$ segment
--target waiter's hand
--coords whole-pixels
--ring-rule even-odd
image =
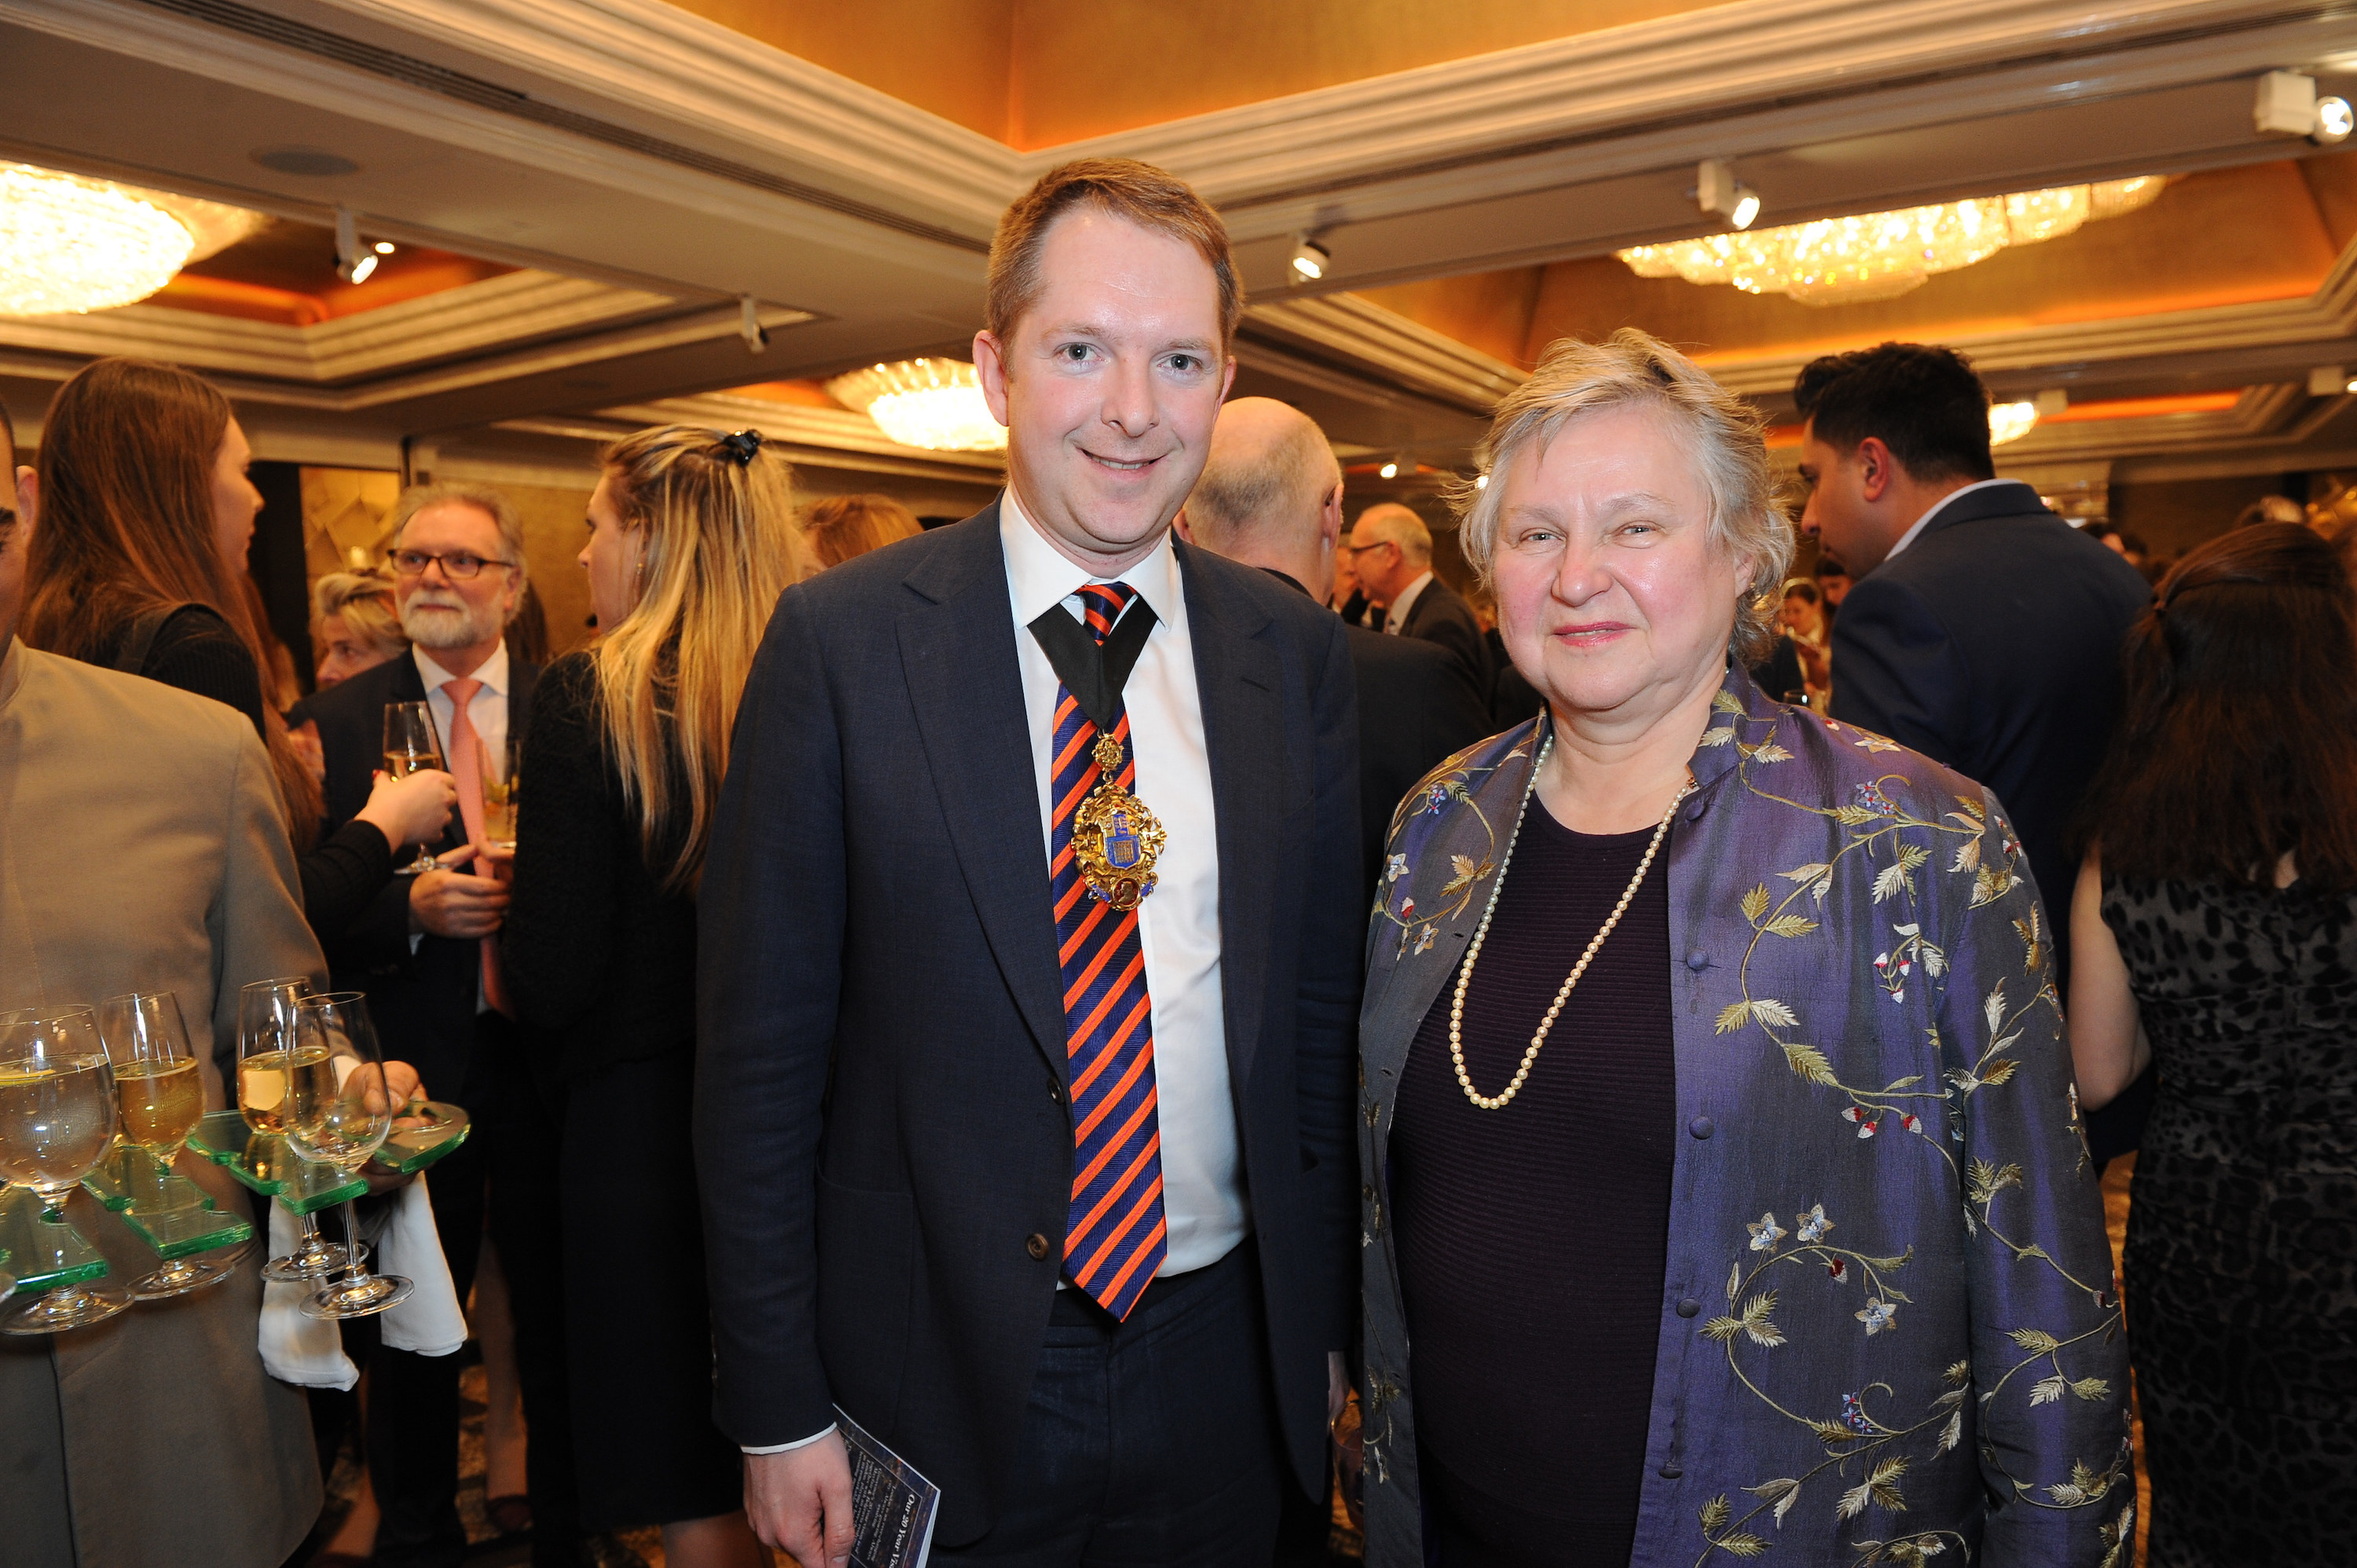
[[[745,1455],[745,1511],[758,1536],[766,1545],[787,1552],[802,1568],[841,1568],[848,1562],[855,1536],[850,1469],[846,1446],[838,1431],[801,1447],[776,1454]]]
[[[438,869],[419,874],[411,880],[410,907],[413,921],[425,932],[446,938],[468,940],[488,937],[499,929],[511,896],[507,884],[467,872]]]

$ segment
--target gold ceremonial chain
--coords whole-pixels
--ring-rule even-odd
[[[1131,910],[1156,889],[1155,865],[1167,840],[1167,831],[1147,807],[1116,782],[1123,760],[1123,747],[1112,735],[1100,733],[1092,754],[1101,776],[1100,784],[1075,811],[1069,842],[1091,893],[1118,911]]]
[[[1680,804],[1696,788],[1690,773],[1670,803],[1631,880],[1604,924],[1572,969],[1538,1026],[1510,1084],[1498,1097],[1480,1094],[1471,1082],[1465,1061],[1461,1038],[1462,1016],[1471,977],[1493,916],[1533,794],[1554,743],[1551,735],[1540,750],[1488,903],[1458,979],[1449,1021],[1449,1043],[1457,1079],[1468,1099],[1477,1109],[1501,1110],[1516,1096],[1569,995],[1629,907],[1660,850]]]

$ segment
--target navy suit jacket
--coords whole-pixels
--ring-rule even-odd
[[[2077,869],[2067,839],[2083,795],[2103,757],[2120,707],[2123,650],[2128,631],[2150,603],[2151,590],[2136,569],[2047,510],[2028,484],[2007,482],[1965,495],[1943,508],[1909,547],[1856,583],[1842,606],[1832,636],[1833,715],[1889,736],[1989,787],[2011,814],[2044,901],[2057,954],[2067,951],[2068,910]]]
[[[408,899],[413,879],[406,875],[394,877],[345,930],[324,945],[333,987],[366,992],[386,1057],[412,1062],[431,1093],[456,1100],[464,1090],[475,1034],[480,942],[422,935],[412,950]],[[350,821],[365,804],[383,759],[383,710],[389,703],[425,701],[427,694],[412,653],[403,654],[305,699],[288,716],[291,725],[316,719],[326,766],[326,832],[331,833]],[[508,723],[511,736],[526,733],[539,668],[518,658],[511,647]],[[460,817],[455,811],[435,853],[457,849],[467,842]],[[414,858],[414,845],[395,848],[396,865]]]
[[[1436,575],[1412,600],[1398,635],[1437,644],[1457,659],[1477,691],[1488,693],[1495,678],[1489,648],[1476,615],[1465,598]]]
[[[1072,1171],[1067,1034],[1049,874],[996,503],[974,519],[872,552],[787,590],[777,606],[742,698],[701,893],[695,1142],[707,1240],[721,1431],[749,1446],[796,1441],[825,1428],[837,1404],[944,1488],[940,1539],[951,1546],[980,1537],[1003,1503],[1060,1273]],[[1327,1352],[1349,1345],[1356,1311],[1355,1026],[1361,985],[1357,723],[1343,624],[1268,575],[1178,543],[1217,819],[1225,1038],[1280,1414],[1300,1484],[1322,1496]]]

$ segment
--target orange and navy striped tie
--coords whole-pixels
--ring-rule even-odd
[[[1064,1251],[1065,1276],[1117,1318],[1125,1318],[1168,1255],[1150,1001],[1144,966],[1137,908],[1118,912],[1089,889],[1070,844],[1073,817],[1101,779],[1092,754],[1099,730],[1060,681],[1053,735],[1054,750],[1051,884],[1064,987],[1074,1136],[1073,1178]],[[1101,646],[1136,592],[1117,583],[1086,585],[1080,590],[1090,631]],[[1120,787],[1135,791],[1135,764],[1125,708],[1115,718],[1114,738],[1123,746]]]

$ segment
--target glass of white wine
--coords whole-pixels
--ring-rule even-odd
[[[238,1101],[241,1115],[256,1138],[283,1137],[290,1062],[297,1050],[296,1015],[298,1003],[311,993],[307,981],[298,976],[253,982],[241,988]],[[269,1261],[260,1271],[265,1280],[287,1283],[323,1278],[358,1260],[358,1239],[351,1239],[350,1250],[327,1241],[311,1213],[299,1215],[300,1238],[293,1253]]]
[[[202,1115],[204,1093],[199,1066],[189,1047],[183,1015],[174,993],[128,993],[108,999],[99,1006],[99,1027],[114,1076],[122,1141],[142,1152],[153,1167],[150,1188],[157,1197],[134,1200],[133,1212],[163,1197],[174,1162]],[[133,1300],[154,1300],[181,1294],[219,1283],[231,1273],[227,1262],[187,1257],[172,1261],[125,1287]]]
[[[447,770],[429,703],[419,701],[387,703],[384,712],[384,767],[389,777],[399,779],[424,769]],[[420,844],[417,858],[398,869],[402,875],[414,875],[437,868],[431,844]]]
[[[44,1223],[64,1224],[62,1209],[74,1187],[101,1163],[112,1144],[117,1126],[117,1106],[112,1074],[92,1011],[85,1005],[28,1009],[0,1015],[0,1176],[39,1193],[47,1208]],[[0,1323],[0,1331],[23,1335],[52,1333],[100,1322],[125,1309],[129,1302],[119,1290],[67,1283],[15,1308]]]
[[[296,1048],[287,1079],[284,1115],[289,1146],[300,1155],[355,1176],[384,1143],[400,1106],[388,1089],[378,1039],[362,993],[332,993],[303,998],[296,1008]],[[364,1316],[387,1310],[410,1295],[413,1282],[395,1275],[371,1275],[357,1256],[351,1267],[299,1304],[306,1316],[333,1319]],[[344,1205],[346,1235],[359,1234],[354,1206],[350,1199]]]
[[[520,781],[521,736],[511,734],[500,746],[478,746],[477,753],[480,765],[485,839],[490,845],[511,851],[516,845],[516,816]]]

